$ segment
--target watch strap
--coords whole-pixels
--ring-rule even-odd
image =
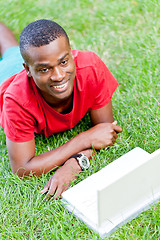
[[[85,170],[89,168],[89,163],[89,159],[83,154],[75,154],[70,157],[71,158],[75,158],[79,164],[82,170]],[[82,157],[85,158],[85,159],[88,163],[87,164],[88,166],[86,167],[87,166],[82,163],[83,160],[81,159]]]
[[[79,157],[83,156],[83,155],[79,153],[80,154],[75,154],[70,157],[71,158],[76,158],[76,160],[78,156]]]

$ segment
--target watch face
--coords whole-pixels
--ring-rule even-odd
[[[84,169],[88,169],[89,167],[89,160],[86,156],[82,156],[81,158],[80,156],[80,166]]]
[[[88,161],[84,158],[83,157],[82,162],[83,166],[88,166]]]

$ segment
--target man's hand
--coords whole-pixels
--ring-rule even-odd
[[[86,137],[88,137],[89,141],[92,145],[95,149],[101,149],[109,146],[113,146],[113,145],[115,142],[117,137],[119,136],[116,134],[122,132],[122,128],[121,127],[116,125],[117,123],[116,121],[112,123],[101,123],[96,125],[90,129],[86,131],[87,135]]]
[[[48,182],[40,192],[41,193],[45,193],[47,192],[45,199],[49,199],[54,196],[54,200],[62,196],[60,195],[68,188],[70,183],[74,180],[81,171],[81,168],[78,163],[74,158],[70,158],[72,159],[67,160],[64,165],[57,170],[51,177]]]

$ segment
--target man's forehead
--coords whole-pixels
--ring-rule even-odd
[[[52,59],[55,61],[60,61],[69,54],[71,50],[67,40],[63,37],[64,38],[59,38],[46,45],[45,45],[38,47],[31,46],[26,50],[26,54],[25,54],[29,61],[39,62],[46,62],[51,61],[49,60],[47,61],[47,57],[48,59]]]

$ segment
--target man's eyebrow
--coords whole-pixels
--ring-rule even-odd
[[[64,56],[59,59],[58,58],[58,62],[60,62],[68,55],[70,54],[68,53],[67,52]]]
[[[49,67],[49,64],[43,63],[39,63],[41,64],[37,64],[34,66],[39,67]]]
[[[39,63],[34,66],[37,68],[42,67],[46,67],[46,68],[51,66],[47,63]],[[68,53],[66,53],[66,54],[59,59],[58,58],[58,63],[59,63],[68,55],[70,54]]]

